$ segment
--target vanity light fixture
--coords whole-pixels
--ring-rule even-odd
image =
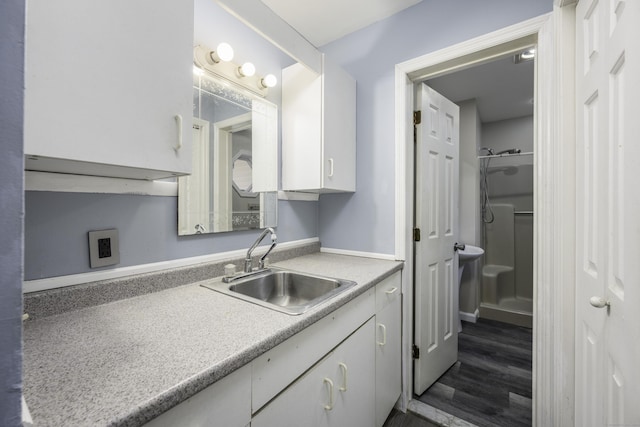
[[[206,61],[212,64],[216,64],[222,61],[227,62],[231,61],[234,56],[234,52],[232,47],[227,43],[223,43],[218,44],[215,51],[210,51]]]
[[[271,73],[264,76],[256,75],[256,68],[254,64],[247,62],[239,65],[231,61],[233,57],[233,49],[226,43],[221,43],[217,46],[215,51],[205,46],[196,46],[194,49],[194,74],[201,75],[200,73],[208,72],[223,78],[232,83],[242,87],[262,97],[266,97],[269,88],[276,86],[278,82],[277,77]]]
[[[251,77],[255,75],[256,70],[254,65],[250,62],[245,62],[242,66],[238,67],[237,72],[239,77]]]
[[[260,85],[264,88],[270,88],[276,86],[277,82],[277,80],[276,76],[272,74],[269,74],[260,80]]]

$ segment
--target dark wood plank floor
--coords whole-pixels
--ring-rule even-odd
[[[477,324],[463,322],[463,329],[459,336],[459,360],[430,388],[421,396],[419,400],[464,420],[483,427],[504,426],[514,427],[521,426],[531,426],[532,342],[531,329],[490,320],[479,319]]]
[[[437,427],[437,425],[426,420],[410,412],[403,413],[395,409],[393,409],[391,413],[383,425],[383,427]]]

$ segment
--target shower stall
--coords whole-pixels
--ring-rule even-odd
[[[479,157],[482,236],[485,253],[481,270],[480,317],[487,318],[528,327],[532,326],[533,285],[533,152],[523,152],[519,149],[494,150],[490,148],[481,148]]]

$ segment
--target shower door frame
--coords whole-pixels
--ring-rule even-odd
[[[574,108],[575,0],[555,0],[553,12],[396,65],[395,76],[396,221],[395,242],[396,259],[405,261],[403,280],[403,392],[398,406],[404,410],[410,406],[413,397],[411,348],[413,333],[413,243],[411,238],[413,225],[413,126],[412,117],[414,101],[413,86],[417,82],[480,64],[532,45],[537,44],[534,122],[534,209],[537,213],[534,222],[533,390],[532,401],[533,425],[574,425],[574,379],[575,233],[573,221],[575,217],[575,118]]]

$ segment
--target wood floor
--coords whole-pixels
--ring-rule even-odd
[[[418,400],[478,426],[507,426],[511,427],[531,426],[532,342],[531,329],[490,320],[479,319],[477,324],[463,322],[463,329],[459,336],[459,360],[430,388]]]

